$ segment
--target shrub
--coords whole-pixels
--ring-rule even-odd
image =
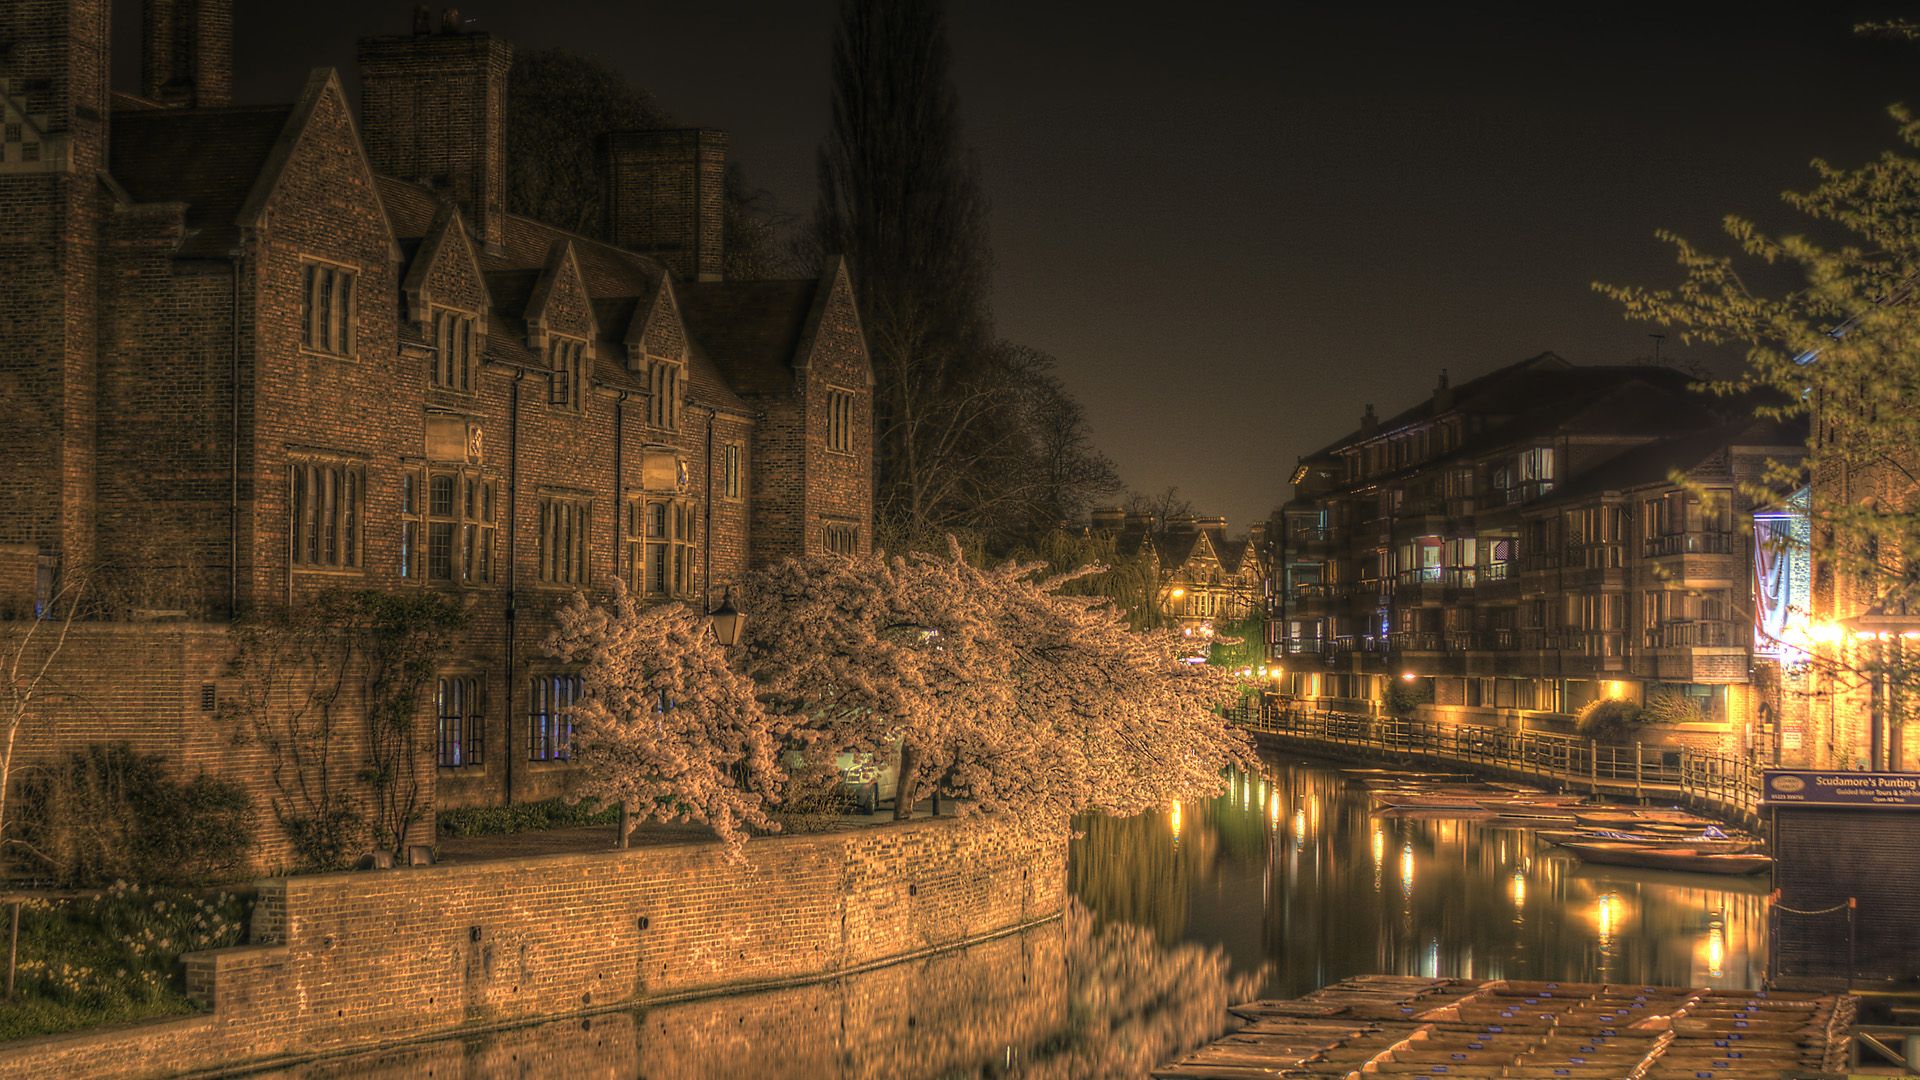
[[[505,807],[481,807],[442,811],[437,816],[437,831],[444,836],[471,836],[498,835],[584,825],[616,824],[619,816],[617,805],[600,806],[596,799],[567,803],[559,798]]]
[[[1389,715],[1401,718],[1410,718],[1414,716],[1418,705],[1431,703],[1435,700],[1433,679],[1422,678],[1413,680],[1395,678],[1390,680],[1385,703]]]
[[[0,1005],[0,1038],[16,1038],[108,1022],[191,1011],[178,958],[184,953],[240,944],[249,908],[240,897],[223,893],[210,898],[116,882],[99,895],[71,900],[28,899],[22,903],[16,997]]]
[[[1623,699],[1606,698],[1593,701],[1581,709],[1577,716],[1576,730],[1580,736],[1604,742],[1622,742],[1644,718],[1644,712],[1638,705]]]
[[[120,880],[153,885],[195,885],[227,880],[243,872],[254,842],[252,804],[241,785],[200,775],[184,782],[170,776],[160,756],[138,754],[125,744],[91,746],[21,780],[20,869],[67,887],[97,886]]]
[[[1704,723],[1707,719],[1699,699],[1681,692],[1662,690],[1649,695],[1643,718],[1645,722],[1673,724]]]
[[[791,765],[779,804],[775,807],[774,816],[785,833],[817,832],[830,828],[846,813],[851,801],[843,773],[830,761]]]

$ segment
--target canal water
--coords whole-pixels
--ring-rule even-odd
[[[1062,921],[963,950],[826,984],[561,1021],[302,1066],[276,1074],[313,1080],[324,1077],[795,1077],[1141,1077],[1155,1065],[1219,1034],[1225,1004],[1257,996],[1295,996],[1350,975],[1373,973],[1753,987],[1765,972],[1765,881],[1582,866],[1548,847],[1527,830],[1459,820],[1380,817],[1335,765],[1271,756],[1259,772],[1234,775],[1222,797],[1126,819],[1083,820],[1069,863],[1075,906]]]

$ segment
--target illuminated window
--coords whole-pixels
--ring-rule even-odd
[[[582,681],[578,675],[554,674],[535,676],[530,685],[528,759],[535,761],[566,760],[570,755],[570,743],[574,725],[572,712],[581,695]]]
[[[320,461],[295,461],[290,467],[291,558],[296,567],[319,569],[354,569],[361,566],[365,475],[360,466]]]
[[[437,765],[443,768],[483,765],[485,724],[483,682],[478,676],[440,677],[437,686],[436,698],[437,728]]]
[[[356,305],[354,273],[341,267],[309,262],[302,265],[302,343],[307,350],[340,356],[351,356],[354,352]]]

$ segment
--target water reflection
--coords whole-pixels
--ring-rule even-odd
[[[1380,817],[1335,768],[1278,761],[1260,773],[1233,776],[1225,795],[1123,820],[1095,817],[1079,822],[1068,871],[1076,905],[1065,919],[1017,936],[824,984],[543,1024],[295,1068],[276,1075],[312,1080],[352,1077],[646,1077],[652,1080],[734,1074],[761,1077],[1096,1077],[1140,1075],[1223,1031],[1226,1004],[1256,996],[1297,996],[1340,978],[1369,972],[1475,978],[1588,979],[1734,987],[1756,986],[1764,970],[1765,897],[1763,883],[1583,866],[1553,852],[1525,830],[1465,821]]]
[[[1236,777],[1226,795],[1209,803],[1187,803],[1180,849],[1147,822],[1089,822],[1072,864],[1074,889],[1100,915],[1151,927],[1160,940],[1219,944],[1242,972],[1268,965],[1265,994],[1299,995],[1335,979],[1374,972],[1458,977],[1592,979],[1741,988],[1757,986],[1764,973],[1765,878],[1716,878],[1580,864],[1539,841],[1529,830],[1468,820],[1381,817],[1371,812],[1365,792],[1332,767],[1293,761],[1273,763],[1261,777]],[[1267,813],[1246,811],[1242,793],[1265,783]],[[1108,862],[1104,853],[1120,843],[1133,849],[1123,864]],[[1166,872],[1151,881],[1133,875],[1162,862]],[[1136,846],[1169,849],[1164,861]]]

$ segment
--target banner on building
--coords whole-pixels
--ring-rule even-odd
[[[1755,653],[1783,658],[1804,653],[1807,644],[1810,574],[1805,493],[1805,488],[1787,500],[1786,508],[1754,514],[1753,590],[1754,633]]]

